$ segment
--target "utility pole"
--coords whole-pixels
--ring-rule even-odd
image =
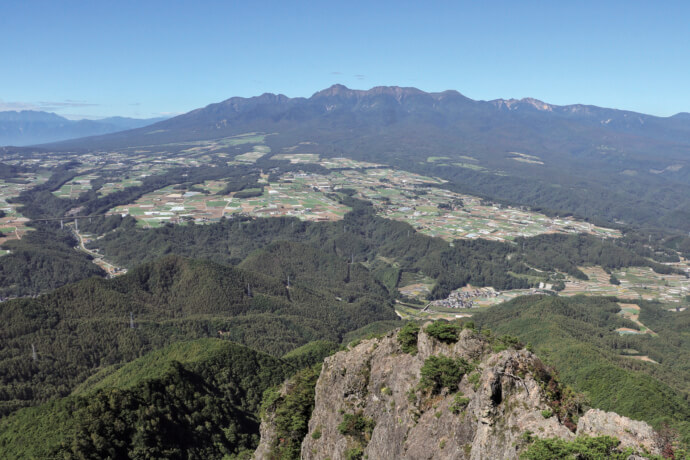
[[[78,232],[79,231],[78,226],[78,219],[75,218],[75,230]]]
[[[250,285],[248,282],[247,289],[247,295],[250,297],[252,297],[252,294]]]
[[[287,287],[290,288],[290,277],[288,273],[287,278]]]
[[[60,225],[61,231],[64,227],[64,223],[62,218],[60,221]]]
[[[37,361],[37,353],[34,345],[32,342],[31,346],[32,350],[32,357],[33,361]]]
[[[133,329],[135,328],[134,324],[133,313],[134,312],[130,312],[130,328]]]

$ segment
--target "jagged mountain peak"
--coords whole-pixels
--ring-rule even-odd
[[[499,109],[516,110],[527,108],[534,109],[541,111],[547,111],[552,112],[557,106],[552,105],[531,97],[519,99],[512,98],[510,99],[499,99],[488,101]]]
[[[385,86],[380,86],[374,87],[368,90],[357,90],[351,89],[341,84],[335,84],[328,88],[315,93],[312,97],[312,99],[316,99],[326,97],[355,97],[359,98],[372,96],[387,95],[399,98],[414,95],[425,95],[430,94],[413,87]]]
[[[344,95],[348,96],[353,94],[356,90],[352,90],[344,85],[340,84],[335,84],[327,88],[319,91],[313,94],[311,98],[340,96]]]
[[[13,121],[20,122],[18,121],[31,122],[68,122],[69,120],[54,113],[50,112],[30,110],[23,110],[19,111],[0,111],[0,121]]]
[[[217,104],[212,104],[206,107],[210,107],[218,105],[232,105],[253,103],[264,104],[281,104],[291,100],[287,95],[271,93],[266,92],[258,96],[250,97],[233,97],[225,100]],[[203,110],[202,108],[197,110]]]

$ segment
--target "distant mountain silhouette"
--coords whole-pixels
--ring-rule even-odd
[[[323,156],[345,156],[357,159],[381,162],[409,170],[443,177],[456,190],[560,212],[574,212],[585,217],[603,217],[608,221],[622,220],[690,229],[690,114],[682,113],[668,118],[582,104],[558,106],[534,99],[475,101],[455,91],[427,93],[415,88],[377,87],[365,91],[334,85],[307,98],[293,98],[269,93],[249,98],[234,97],[143,128],[43,146],[52,149],[103,149],[213,139],[250,132],[271,133],[265,140],[274,152],[318,153]],[[426,161],[440,156],[442,161]]]
[[[6,145],[23,146],[109,133],[137,128],[152,124],[165,119],[166,118],[138,119],[119,117],[112,117],[96,120],[70,120],[53,113],[38,111],[6,111],[0,113],[0,145]]]
[[[468,98],[456,91],[427,93],[415,88],[391,87],[376,87],[366,91],[350,89],[342,85],[334,85],[307,98],[290,98],[269,93],[249,98],[234,97],[155,124],[142,129],[67,143],[63,145],[134,145],[139,142],[149,143],[153,140],[158,143],[209,138],[237,134],[253,128],[271,132],[275,127],[285,130],[299,129],[306,122],[339,131],[365,126],[371,128],[418,123],[462,135],[472,133],[495,140],[495,133],[500,131],[500,138],[509,141],[516,141],[528,134],[548,141],[555,128],[580,136],[585,143],[595,140],[610,140],[613,135],[624,143],[644,139],[677,143],[690,143],[690,114],[681,113],[671,117],[659,117],[627,111],[578,104],[563,106],[552,105],[535,99],[476,101]],[[619,135],[633,135],[634,139]]]

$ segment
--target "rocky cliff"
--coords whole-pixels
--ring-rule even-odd
[[[649,426],[614,414],[591,410],[583,415],[578,397],[558,383],[557,379],[539,359],[514,341],[483,336],[470,329],[445,324],[440,328],[427,325],[421,330],[413,327],[390,333],[384,337],[364,341],[326,359],[315,386],[314,405],[301,446],[301,459],[458,459],[517,458],[538,438],[574,439],[576,435],[611,436],[621,440],[618,451],[628,446],[641,453],[659,454],[662,450],[657,436]],[[276,439],[276,431],[271,425],[274,419],[269,410],[262,425],[262,440],[254,458],[272,458],[271,447],[286,442],[284,438]]]

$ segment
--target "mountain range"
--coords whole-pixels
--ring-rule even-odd
[[[266,93],[260,96],[248,98],[234,97],[158,123],[151,129],[142,129],[91,139],[87,143],[132,143],[156,130],[160,141],[195,140],[235,134],[252,126],[283,128],[296,129],[298,125],[313,122],[330,123],[332,127],[369,125],[371,129],[410,123],[426,124],[441,129],[455,128],[459,135],[471,128],[492,132],[501,129],[504,140],[514,140],[518,128],[529,130],[522,135],[531,134],[539,138],[546,136],[545,130],[566,129],[579,131],[583,138],[622,142],[645,139],[682,144],[690,144],[690,113],[679,113],[670,117],[660,117],[627,111],[580,104],[561,106],[549,104],[532,98],[484,101],[472,100],[453,90],[436,93],[427,93],[416,88],[390,87],[376,87],[366,91],[350,89],[342,85],[335,85],[318,92],[309,98],[290,98],[281,94]],[[545,126],[540,130],[535,126],[540,123]]]
[[[267,132],[266,143],[274,153],[316,153],[324,157],[342,156],[387,164],[411,171],[443,178],[453,190],[562,215],[572,214],[599,222],[690,230],[690,113],[680,113],[670,117],[659,117],[627,111],[584,105],[557,106],[533,99],[480,101],[470,99],[455,91],[427,93],[415,88],[377,87],[365,91],[334,85],[307,98],[294,98],[269,93],[249,98],[234,97],[143,128],[40,146],[52,150],[115,149],[145,145],[165,145],[167,149],[174,143],[215,139],[251,132]]]
[[[161,121],[166,118],[137,119],[122,117],[111,117],[95,120],[71,120],[50,112],[25,110],[27,111],[8,111],[0,112],[0,145],[8,145],[23,146],[103,134],[143,127]]]

